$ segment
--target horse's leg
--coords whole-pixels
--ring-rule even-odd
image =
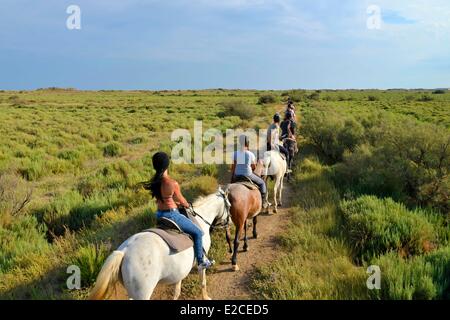
[[[179,282],[175,284],[173,300],[178,300],[179,297],[181,293],[181,287],[182,281],[179,281]]]
[[[245,253],[246,252],[248,251],[248,246],[247,229],[247,221],[246,219],[244,226],[244,245],[243,249]]]
[[[236,229],[234,243],[234,249],[232,257],[232,267],[234,271],[238,271],[239,269],[238,265],[237,264],[237,256],[239,245],[240,239],[240,235],[242,231],[242,225],[238,225],[240,224],[236,225]]]
[[[206,271],[204,268],[203,270],[199,272],[200,280],[202,288],[202,299],[205,300],[211,300],[207,293],[206,282]]]
[[[226,229],[226,239],[228,244],[229,250],[230,255],[233,251],[232,252],[231,240],[231,236],[230,229],[229,225]]]
[[[279,180],[279,205],[282,206],[282,194],[284,186],[283,183],[284,185],[283,177],[280,177]]]
[[[257,217],[256,215],[253,219],[253,236],[256,240],[258,236],[257,231],[257,227],[256,229],[257,223]]]
[[[278,187],[278,178],[277,176],[274,184],[274,195],[273,193],[274,199],[274,207],[273,212],[276,213],[279,211],[277,209],[278,205],[277,201]]]

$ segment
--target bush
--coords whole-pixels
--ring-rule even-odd
[[[145,138],[141,136],[137,136],[132,138],[127,142],[133,145],[136,145],[141,144],[145,142]]]
[[[319,92],[315,92],[311,94],[308,97],[308,99],[318,101],[316,100],[320,100],[320,94]]]
[[[81,248],[78,252],[73,260],[72,264],[77,266],[80,268],[81,276],[81,283],[82,287],[86,288],[94,284],[99,273],[105,261],[108,256],[110,250],[106,245],[102,244],[98,245],[90,244],[89,245]]]
[[[202,166],[201,173],[204,176],[217,177],[218,173],[218,170],[216,165],[212,164],[207,164]]]
[[[375,101],[378,101],[379,100],[378,97],[377,97],[373,95],[369,95],[368,97],[368,101],[373,101],[371,102]]]
[[[381,283],[381,290],[373,290],[372,294],[373,298],[389,300],[407,300],[416,299],[420,300],[443,299],[450,299],[450,247],[446,247],[428,254],[410,259],[405,259],[400,257],[394,253],[390,253],[372,261],[371,264],[380,266],[382,272]]]
[[[221,103],[221,106],[225,109],[224,111],[224,115],[227,116],[237,116],[242,119],[244,120],[248,120],[252,119],[256,116],[257,112],[256,108],[253,107],[239,100],[240,101],[226,101]]]
[[[425,94],[420,97],[418,99],[419,102],[429,102],[434,100],[434,98],[432,96]]]
[[[18,267],[22,260],[33,254],[43,253],[50,248],[45,238],[45,227],[39,224],[33,216],[25,216],[14,220],[11,225],[6,228],[0,226],[0,274],[4,273],[14,267]]]
[[[116,142],[112,142],[107,144],[103,147],[103,152],[104,156],[109,157],[115,157],[120,156],[122,152],[122,148],[120,144]]]
[[[23,178],[29,181],[36,181],[43,177],[47,172],[45,167],[43,161],[38,159],[34,160],[31,160],[27,158],[24,165],[18,170],[20,174],[21,174]]]
[[[434,230],[433,226],[419,210],[413,212],[406,209],[404,205],[395,202],[391,199],[379,199],[373,196],[364,196],[355,200],[347,201],[345,200],[340,203],[340,210],[343,217],[345,232],[349,242],[354,250],[354,255],[357,261],[366,261],[372,258],[391,251],[397,252],[402,256],[409,256],[417,254],[421,254],[429,251],[433,248],[435,240]]]
[[[258,104],[269,104],[274,103],[276,102],[276,98],[272,95],[264,95],[260,97],[259,96]]]
[[[303,101],[305,98],[306,93],[302,90],[294,90],[290,91],[284,92],[282,94],[282,97],[288,97],[294,102],[298,102],[296,103]]]
[[[322,111],[319,109],[304,114],[304,119],[301,134],[317,147],[321,153],[327,157],[331,163],[341,162],[345,151],[353,152],[359,144],[361,144],[364,140],[364,129],[360,123],[351,118],[346,119],[334,113]]]
[[[366,132],[370,145],[359,146],[354,153],[345,154],[342,164],[335,167],[335,183],[341,190],[392,197],[396,200],[403,201],[412,206],[417,205],[424,207],[429,206],[444,213],[450,210],[449,198],[450,194],[450,180],[449,176],[450,160],[450,138],[446,130],[436,126],[403,120],[401,124],[394,121],[368,128]]]
[[[201,196],[205,196],[213,193],[217,191],[218,186],[218,182],[214,177],[206,176],[200,176],[195,178],[194,178],[188,183],[183,187],[183,192],[186,196],[187,200],[193,202],[197,197]]]
[[[4,174],[0,173],[0,227],[3,223],[7,224],[10,218],[14,217],[24,212],[26,207],[31,200],[32,196],[32,190],[19,176],[12,174]]]

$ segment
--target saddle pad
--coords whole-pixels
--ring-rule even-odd
[[[257,186],[251,182],[250,181],[246,182],[248,181],[244,181],[240,182],[236,182],[235,184],[239,184],[244,186],[251,190],[259,190]]]
[[[190,248],[193,247],[193,240],[186,234],[175,231],[169,230],[164,230],[156,228],[148,229],[143,232],[149,232],[157,234],[159,236],[166,242],[170,249],[176,253],[181,252]]]

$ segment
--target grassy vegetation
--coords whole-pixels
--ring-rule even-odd
[[[362,91],[322,92],[314,98],[306,92],[296,92],[302,111],[302,151],[296,166],[293,186],[298,197],[293,199],[297,207],[292,210],[292,224],[280,240],[285,252],[275,263],[259,268],[252,282],[253,289],[264,298],[275,299],[448,299],[450,295],[449,275],[450,203],[450,145],[448,93],[391,91],[387,92],[368,92]],[[381,269],[381,290],[369,290],[366,286],[368,265],[378,265]]]
[[[23,92],[0,91],[0,298],[55,299],[80,299],[84,298],[106,256],[129,236],[153,225],[155,205],[146,192],[135,186],[152,175],[151,156],[155,150],[171,151],[170,132],[177,128],[193,129],[194,120],[203,120],[204,127],[213,127],[223,131],[230,128],[265,128],[288,95],[296,102],[305,140],[296,169],[293,187],[296,195],[289,231],[279,240],[286,251],[275,264],[261,268],[253,282],[253,287],[262,297],[285,299],[448,298],[449,184],[449,162],[450,94],[430,91],[306,91],[275,92],[210,90],[204,91],[144,91],[128,92],[112,91],[86,92],[54,89]],[[212,165],[172,165],[170,169],[191,201],[200,195],[213,192],[219,182],[225,183],[226,168]],[[365,283],[368,263],[380,264],[383,274],[381,292],[368,292]],[[67,267],[73,264],[80,265],[83,276],[83,291],[66,290]],[[218,262],[226,256],[223,235],[216,233],[213,240],[212,255]],[[195,275],[185,282],[183,290],[189,296],[197,293],[199,287]],[[368,241],[366,233],[378,235]],[[394,222],[399,228],[389,228]]]
[[[245,126],[255,127],[272,113],[273,105],[257,106],[259,95],[249,91],[236,91],[230,92],[218,90],[190,92],[80,92],[76,90],[38,90],[33,92],[0,92],[0,99],[0,216],[0,298],[59,299],[84,298],[107,255],[132,234],[154,225],[154,203],[147,191],[136,187],[138,183],[149,179],[152,174],[151,155],[157,150],[171,151],[170,133],[176,128],[192,129],[195,120],[203,120],[204,128],[213,127],[222,130],[241,126],[243,119],[235,114],[222,115],[230,110],[228,106],[243,106],[256,114],[245,120]],[[214,192],[225,171],[215,166],[171,165],[171,173],[181,184],[187,200],[194,201],[196,197]],[[83,291],[68,291],[65,287],[67,277],[66,268],[73,264],[81,266]],[[222,236],[216,233],[212,255],[218,262],[225,254]],[[197,287],[197,277],[191,277],[186,283],[183,291],[194,294]],[[243,112],[239,107],[231,113]]]

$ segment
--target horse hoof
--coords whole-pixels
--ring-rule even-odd
[[[234,271],[239,271],[239,266],[238,265],[234,265],[232,266],[233,270]]]
[[[204,300],[213,300],[208,296],[204,296],[203,299]]]
[[[257,239],[259,237],[257,236],[259,235],[255,234],[253,235],[254,239]]]
[[[243,250],[244,252],[248,252],[248,247],[244,247]]]
[[[274,214],[277,214],[278,212],[277,208],[276,210],[275,208],[273,211]]]

